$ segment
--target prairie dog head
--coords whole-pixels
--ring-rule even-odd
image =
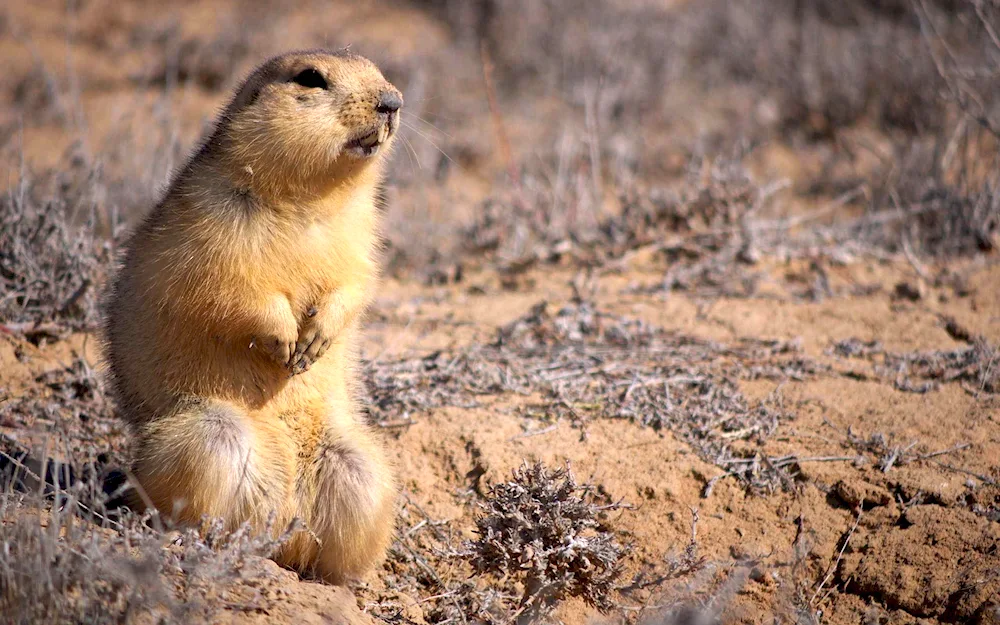
[[[225,164],[239,184],[261,191],[295,190],[317,192],[378,163],[389,148],[400,123],[401,93],[385,79],[377,67],[368,59],[345,51],[329,52],[320,50],[288,53],[271,59],[251,73],[221,117],[217,132]]]

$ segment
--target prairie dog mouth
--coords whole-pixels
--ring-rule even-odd
[[[375,155],[379,149],[391,135],[393,131],[390,121],[380,124],[378,128],[351,141],[347,145],[347,150],[356,155],[362,157],[370,157]]]

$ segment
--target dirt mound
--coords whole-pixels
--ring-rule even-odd
[[[1000,526],[970,511],[931,505],[914,505],[903,512],[894,527],[872,532],[862,526],[851,539],[835,575],[845,592],[876,598],[890,608],[903,610],[916,617],[934,617],[947,622],[990,623],[1000,605],[996,599],[1000,594],[1000,581],[995,560],[1000,550]]]

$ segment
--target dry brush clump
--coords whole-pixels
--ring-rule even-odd
[[[641,250],[649,251],[666,268],[662,282],[645,290],[688,290],[703,295],[752,296],[760,277],[753,267],[762,252],[773,251],[784,240],[778,227],[771,234],[758,229],[785,182],[760,183],[744,165],[751,149],[739,145],[730,154],[693,157],[683,180],[673,185],[649,185],[635,181],[614,186],[615,202],[609,207],[594,179],[592,154],[580,153],[569,163],[555,168],[564,173],[555,178],[524,174],[516,192],[488,199],[462,232],[463,250],[469,256],[484,255],[505,275],[515,275],[538,263],[568,263],[619,271],[629,256]]]
[[[673,235],[704,236],[706,247],[719,248],[721,235],[736,234],[767,194],[743,165],[741,153],[732,157],[696,158],[689,164],[687,179],[673,188],[654,188],[622,187],[619,192],[620,213],[612,213],[593,197],[590,154],[574,153],[569,162],[555,169],[566,172],[567,181],[547,179],[536,175],[523,177],[521,193],[506,200],[489,200],[477,214],[477,219],[465,229],[463,239],[469,252],[492,252],[502,261],[521,264],[531,260],[556,260],[562,255],[573,255],[586,262],[598,262],[619,257],[632,249],[661,242]]]
[[[369,390],[375,396],[371,418],[386,425],[405,423],[417,412],[441,406],[471,406],[485,398],[510,393],[539,396],[541,401],[525,408],[525,415],[547,420],[564,418],[583,428],[593,418],[627,419],[649,427],[667,429],[694,448],[704,459],[719,466],[754,490],[765,491],[791,486],[788,470],[794,466],[794,458],[786,458],[776,465],[756,450],[781,422],[792,417],[776,398],[750,400],[740,389],[741,379],[808,379],[822,369],[804,355],[794,342],[743,339],[728,346],[665,330],[642,322],[601,312],[585,302],[573,303],[554,311],[544,301],[518,320],[498,330],[496,342],[476,345],[452,353],[438,352],[425,357],[373,363],[369,378]]]
[[[173,533],[155,529],[157,517],[138,517],[130,513],[116,515],[104,508],[99,485],[80,482],[60,492],[55,501],[30,493],[24,494],[5,489],[0,495],[0,622],[14,624],[43,623],[73,623],[212,622],[227,610],[242,609],[240,605],[266,608],[267,600],[258,594],[267,573],[254,567],[255,559],[270,553],[288,536],[284,533],[275,539],[253,535],[245,527],[231,533],[218,522],[207,521],[200,527]],[[229,603],[235,596],[246,603]]]
[[[0,427],[10,428],[23,440],[47,446],[49,453],[68,462],[89,462],[99,457],[121,458],[125,437],[124,428],[114,413],[113,405],[100,374],[81,357],[75,357],[69,366],[51,369],[38,375],[26,390],[15,395],[8,395],[0,388]]]
[[[922,36],[920,22],[910,2],[883,3],[866,0],[804,2],[800,0],[741,0],[737,2],[699,2],[686,6],[682,20],[688,25],[686,46],[693,74],[706,80],[746,82],[774,101],[776,110],[771,114],[784,129],[803,131],[811,137],[831,137],[841,130],[869,117],[882,127],[918,133],[939,131],[946,123],[943,83]],[[924,2],[942,24],[950,41],[959,46],[972,43],[965,40],[971,3]]]
[[[613,607],[612,594],[625,550],[602,519],[615,505],[597,505],[591,487],[578,485],[569,469],[550,470],[540,463],[515,469],[511,480],[492,486],[481,506],[482,512],[476,523],[479,537],[471,543],[472,563],[477,573],[487,573],[519,580],[524,589],[518,608],[519,622],[533,622],[551,610],[558,601],[568,597],[579,597],[605,612]]]
[[[897,146],[885,174],[874,186],[868,213],[834,235],[855,244],[923,258],[940,259],[972,256],[994,252],[1000,247],[1000,176],[994,148],[984,132],[966,125],[955,136]]]
[[[496,625],[509,622],[511,607],[516,605],[519,595],[514,588],[483,576],[474,576],[469,561],[465,530],[457,521],[432,518],[410,498],[404,495],[403,502],[397,521],[397,538],[390,547],[382,576],[387,590],[376,594],[375,600],[367,605],[367,611],[377,618],[390,624],[420,622],[438,625],[461,623],[488,623]],[[416,619],[406,606],[417,599],[420,613]]]
[[[70,330],[92,329],[97,326],[99,284],[110,262],[111,250],[107,233],[111,226],[100,209],[100,184],[96,170],[72,170],[66,174],[50,173],[39,178],[21,177],[20,184],[0,196],[0,328],[32,337],[42,337]]]
[[[958,383],[969,392],[975,395],[1000,393],[1000,350],[982,337],[971,337],[968,346],[950,350],[932,350],[908,352],[895,352],[888,350],[878,341],[863,341],[853,338],[835,342],[829,351],[833,354],[844,358],[861,359],[871,362],[874,378],[892,383],[898,390],[919,393],[934,391],[943,383]]]
[[[2,495],[4,513],[0,531],[0,621],[11,624],[48,623],[134,623],[138,614],[157,610],[166,597],[165,590],[157,575],[156,551],[161,545],[149,545],[139,538],[142,534],[129,537],[128,541],[89,525],[88,521],[72,520],[72,513],[46,512],[23,507],[10,495]],[[143,555],[132,560],[128,554],[130,543],[142,551]]]
[[[516,468],[510,479],[494,485],[480,494],[469,492],[469,504],[475,508],[475,539],[468,540],[469,531],[454,520],[435,520],[404,494],[397,538],[390,550],[384,573],[387,588],[369,608],[373,615],[389,623],[412,622],[415,615],[404,606],[417,598],[422,622],[438,625],[453,623],[488,623],[494,625],[535,622],[545,618],[563,600],[575,596],[606,612],[619,608],[617,593],[623,589],[617,582],[628,553],[609,515],[623,507],[587,484],[579,485],[567,468],[550,469],[537,463]],[[668,579],[684,579],[700,567],[700,561],[690,568],[671,570]],[[399,592],[410,598],[400,603]]]

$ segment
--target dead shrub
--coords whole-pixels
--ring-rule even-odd
[[[515,469],[512,480],[492,486],[481,506],[483,512],[476,522],[479,537],[471,543],[472,563],[475,571],[521,580],[525,589],[517,611],[520,616],[518,622],[535,622],[546,614],[561,600],[568,597],[579,597],[605,612],[614,606],[611,597],[625,550],[605,523],[606,512],[617,508],[613,505],[597,505],[590,486],[579,486],[568,469],[548,469],[540,463]]]
[[[251,534],[245,527],[231,533],[219,522],[205,522],[202,527],[176,532],[164,532],[153,528],[150,518],[124,514],[111,519],[92,483],[79,482],[63,493],[56,504],[35,495],[0,492],[0,623],[15,625],[38,623],[80,623],[111,624],[161,622],[213,622],[233,606],[220,597],[239,596],[249,605],[266,606],[268,600],[259,593],[267,573],[254,566],[255,558],[267,555],[288,538],[287,532],[275,539]]]
[[[18,187],[0,197],[0,320],[9,330],[30,335],[46,333],[46,325],[72,330],[93,329],[98,323],[98,285],[110,262],[112,247],[104,234],[110,227],[100,205],[99,171],[87,169],[79,164],[64,174],[50,173],[38,178],[23,175]]]
[[[37,442],[46,441],[55,455],[68,455],[67,461],[88,461],[103,454],[119,455],[124,447],[125,435],[123,424],[117,419],[102,377],[82,358],[76,356],[68,367],[51,369],[37,376],[30,388],[14,397],[3,397],[0,391],[0,426],[17,429],[22,439],[32,438]]]
[[[831,353],[843,357],[864,359],[872,362],[874,375],[879,379],[890,381],[898,390],[921,393],[930,392],[945,383],[959,383],[969,392],[976,395],[983,392],[992,394],[1000,392],[1000,350],[982,337],[971,337],[969,346],[951,350],[941,350],[906,352],[889,352],[879,342],[864,342],[854,338],[835,342],[831,348]]]
[[[806,379],[821,370],[816,363],[804,357],[795,342],[744,339],[727,346],[667,331],[636,320],[605,313],[582,301],[555,310],[542,301],[519,319],[498,330],[496,341],[451,353],[439,352],[423,357],[373,364],[369,386],[375,397],[371,415],[374,421],[389,424],[407,423],[415,413],[439,406],[474,406],[484,397],[508,393],[539,394],[542,400],[525,408],[527,415],[548,420],[565,418],[583,429],[592,418],[627,419],[649,427],[668,430],[695,449],[702,458],[721,467],[755,493],[791,487],[792,481],[785,468],[794,464],[794,457],[775,464],[759,456],[755,446],[768,438],[781,421],[792,417],[776,400],[750,401],[740,389],[739,379]]]
[[[449,0],[423,0],[448,20],[459,39],[468,46],[484,45],[496,66],[503,93],[516,93],[526,88],[547,89],[542,85],[554,85],[575,104],[582,104],[589,90],[601,84],[603,97],[600,119],[613,121],[636,116],[656,108],[667,89],[669,76],[674,69],[670,54],[676,49],[671,43],[672,30],[670,13],[652,2],[622,3],[602,1],[579,3],[568,0],[487,0],[472,3]]]
[[[934,132],[944,127],[943,84],[921,35],[919,22],[909,2],[882,3],[863,1],[742,0],[738,2],[702,2],[689,4],[684,19],[691,34],[687,36],[689,60],[695,75],[704,72],[705,79],[719,81],[727,77],[759,86],[763,92],[776,100],[778,125],[788,130],[803,130],[812,137],[828,137],[870,115],[882,127],[915,133]],[[966,33],[962,18],[968,11],[949,10],[951,2],[941,2],[935,11],[947,24],[949,39],[961,43]]]

